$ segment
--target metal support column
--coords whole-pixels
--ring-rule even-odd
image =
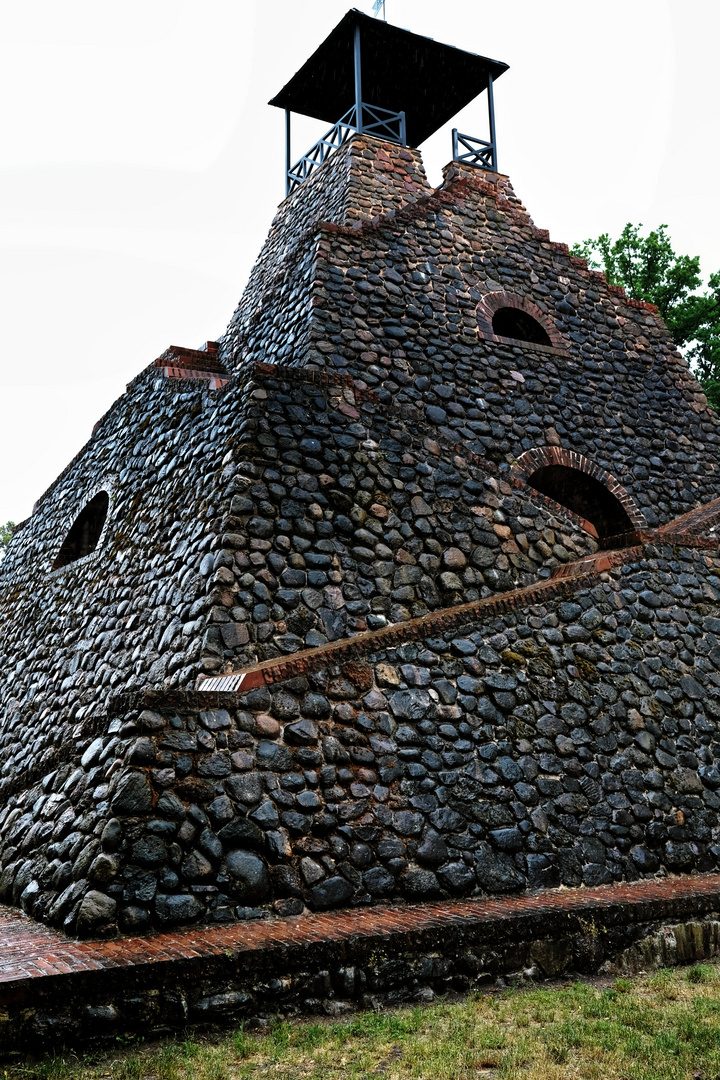
[[[290,170],[292,166],[291,149],[291,112],[287,108],[285,111],[285,179],[286,197],[290,191]]]
[[[490,137],[490,141],[492,148],[492,165],[493,171],[498,172],[495,120],[494,107],[493,80],[492,75],[488,73],[488,85],[487,89],[488,97],[488,106]]]
[[[360,27],[356,24],[354,32],[354,73],[355,89],[356,129],[359,134],[363,134],[362,95],[361,55]]]

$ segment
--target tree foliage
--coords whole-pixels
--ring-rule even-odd
[[[624,287],[630,298],[648,301],[657,306],[676,345],[682,349],[712,403],[720,408],[720,272],[711,274],[703,291],[699,256],[677,255],[667,234],[667,225],[662,225],[645,236],[640,233],[642,226],[628,223],[615,241],[607,233],[573,247],[573,254],[585,257],[592,268],[604,271],[609,283]]]
[[[15,527],[15,523],[10,521],[0,526],[0,560],[4,554]]]

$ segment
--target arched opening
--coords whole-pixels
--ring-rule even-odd
[[[622,503],[596,478],[578,469],[559,464],[549,464],[538,469],[527,478],[528,485],[590,522],[594,526],[601,544],[609,538],[632,533],[635,527]]]
[[[82,558],[95,550],[99,541],[108,511],[109,503],[109,497],[107,491],[101,491],[85,506],[72,525],[61,547],[52,569],[56,570]]]
[[[492,317],[492,325],[493,333],[497,336],[548,346],[552,345],[550,337],[542,325],[534,318],[522,309],[514,307],[500,307]]]

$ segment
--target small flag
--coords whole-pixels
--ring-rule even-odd
[[[376,18],[382,13],[383,20],[387,19],[386,18],[385,7],[385,0],[374,0],[373,9],[373,14]]]

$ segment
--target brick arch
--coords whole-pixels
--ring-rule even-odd
[[[627,490],[606,470],[578,452],[555,446],[546,446],[529,450],[522,454],[512,466],[512,477],[517,482],[526,484],[560,506],[585,520],[601,540],[648,527],[646,520]],[[573,473],[578,481],[574,485]]]
[[[552,321],[533,301],[517,294],[504,291],[497,291],[486,294],[477,306],[476,313],[479,334],[483,338],[490,341],[509,341],[515,344],[515,339],[511,339],[499,337],[493,332],[492,320],[497,311],[503,308],[514,308],[522,311],[538,322],[548,335],[553,348],[564,348],[563,338]]]

